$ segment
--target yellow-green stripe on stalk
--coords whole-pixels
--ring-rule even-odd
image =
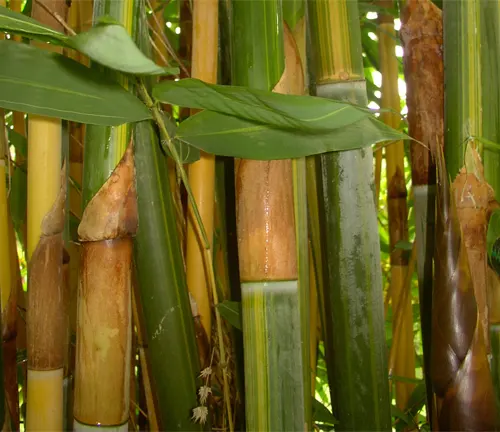
[[[320,214],[322,218],[322,239],[324,246],[324,267],[327,273],[323,296],[325,303],[325,348],[334,415],[340,421],[335,430],[390,430],[390,406],[388,382],[379,240],[373,183],[373,155],[371,147],[358,150],[328,153],[320,156],[323,193],[320,199]],[[312,66],[317,96],[346,101],[365,106],[367,101],[362,55],[357,1],[345,0],[317,0],[309,3],[309,9],[312,55],[314,59]]]

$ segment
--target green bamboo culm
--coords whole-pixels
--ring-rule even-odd
[[[298,161],[293,165],[290,160],[274,161],[236,160],[236,196],[239,263],[242,297],[242,315],[244,350],[246,421],[247,431],[282,430],[311,430],[308,405],[310,401],[310,377],[308,353],[304,354],[303,348],[309,349],[304,339],[308,305],[304,308],[304,288],[297,270],[306,270],[307,262],[298,257],[296,245],[303,246],[302,239],[307,226],[303,214],[305,196],[300,211],[292,203],[305,193],[305,179],[301,177],[304,167]],[[273,90],[282,77],[285,65],[283,18],[280,0],[234,1],[231,6],[231,84],[265,90]]]
[[[140,292],[140,301],[143,313],[151,365],[153,390],[158,402],[157,409],[158,423],[161,430],[178,431],[201,431],[203,426],[191,420],[192,410],[199,404],[197,400],[197,390],[201,383],[198,377],[200,370],[193,320],[187,287],[173,199],[169,183],[168,166],[166,157],[160,145],[159,133],[152,121],[136,123],[134,131],[137,201],[139,226],[134,244],[134,255]],[[139,0],[141,8],[139,15],[136,42],[143,52],[151,58],[151,44],[148,37],[146,15],[143,0]]]
[[[84,209],[95,194],[107,180],[124,154],[131,136],[131,127],[128,123],[115,127],[107,127],[92,125],[86,125],[84,152],[84,166],[82,190],[82,204]],[[95,0],[93,10],[93,22],[94,26],[102,16],[110,16],[126,27],[132,36],[136,27],[134,16],[137,6],[135,0]],[[118,73],[109,70],[109,74],[113,74],[123,86],[129,87],[128,79]],[[102,68],[96,64],[92,64],[91,67]]]
[[[325,303],[325,346],[333,413],[340,423],[334,428],[338,431],[391,430],[391,420],[386,351],[378,229],[373,188],[373,155],[370,147],[359,150],[324,154],[320,158],[320,164],[323,194],[320,198],[325,279],[323,296]],[[309,12],[313,77],[312,88],[317,96],[346,101],[366,106],[367,98],[363,65],[357,0],[317,0],[309,3]]]
[[[453,181],[459,170],[464,165],[465,145],[475,144],[483,161],[485,179],[494,188],[496,200],[500,199],[500,176],[498,169],[500,162],[500,155],[497,149],[488,148],[480,138],[484,138],[495,143],[500,143],[500,85],[497,78],[500,68],[498,57],[500,50],[500,40],[498,36],[500,21],[500,2],[473,0],[465,2],[447,1],[443,2],[444,39],[445,61],[445,80],[446,84],[445,103],[445,154],[447,168]]]
[[[481,86],[481,46],[480,3],[489,3],[478,0],[472,0],[464,2],[456,2],[452,0],[444,0],[443,5],[443,35],[444,57],[444,79],[446,83],[445,100],[445,143],[444,147],[446,166],[452,182],[464,164],[465,146],[471,136],[478,137],[482,136],[482,118],[481,105],[482,101]]]
[[[482,1],[480,4],[480,16],[483,24],[480,32],[481,44],[481,82],[482,104],[482,137],[490,140],[496,143],[500,143],[500,84],[498,77],[500,70],[500,62],[499,58],[500,50],[500,40],[499,36],[500,26],[500,1]],[[481,155],[483,159],[485,178],[488,183],[493,187],[497,201],[500,201],[500,173],[498,169],[500,165],[500,154],[498,150],[489,149],[483,146]]]

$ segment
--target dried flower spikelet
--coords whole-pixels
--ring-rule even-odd
[[[198,394],[200,399],[200,403],[204,406],[206,402],[209,395],[210,394],[212,393],[211,387],[207,386],[201,386],[198,391]]]
[[[212,369],[210,366],[202,370],[199,376],[201,378],[209,378],[212,373]]]
[[[195,423],[198,422],[202,424],[204,424],[205,423],[208,416],[208,408],[205,406],[200,406],[193,409],[193,414],[191,418]]]

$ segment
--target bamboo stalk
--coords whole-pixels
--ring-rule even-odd
[[[0,396],[0,405],[1,419],[0,423],[4,423],[3,430],[16,430],[19,426],[19,413],[17,379],[16,348],[16,298],[19,279],[19,265],[14,231],[10,214],[6,179],[8,163],[6,159],[8,148],[6,140],[6,132],[4,118],[4,111],[0,109],[0,239],[4,239],[0,243],[0,297],[2,332],[2,360],[3,390]],[[7,409],[7,416],[4,416],[4,402]]]
[[[409,135],[424,144],[410,142],[413,193],[414,197],[416,242],[418,250],[417,267],[421,327],[423,350],[423,370],[427,394],[427,416],[433,428],[433,400],[430,376],[430,349],[432,305],[434,232],[435,228],[435,187],[436,179],[435,162],[432,157],[430,150],[443,145],[444,124],[444,85],[442,44],[443,36],[442,13],[430,0],[409,0],[401,15],[402,25],[400,33],[404,50],[404,70],[407,87],[407,98]]]
[[[218,0],[195,0],[193,14],[193,38],[191,76],[209,83],[217,83],[218,41]],[[210,343],[212,322],[211,317],[211,303],[203,260],[203,245],[201,239],[199,239],[193,226],[196,222],[193,218],[188,216],[187,223],[186,267],[188,288],[196,303],[203,327]],[[210,242],[212,246],[214,210],[215,160],[215,156],[202,152],[200,160],[190,165],[188,170],[190,186],[203,222],[204,227]],[[188,209],[188,215],[192,212],[190,203]],[[203,353],[203,357],[208,358],[208,353]],[[202,364],[202,368],[207,366]]]
[[[75,377],[74,426],[75,430],[108,426],[120,431],[128,428],[130,397],[131,352],[132,346],[131,276],[133,253],[133,240],[137,227],[137,211],[133,146],[129,124],[111,128],[87,125],[85,136],[82,195],[84,211],[78,231],[82,252],[77,304],[77,337]],[[117,19],[130,33],[134,27],[134,15],[137,6],[135,1],[110,2],[103,0],[94,2],[94,21],[105,14]],[[123,76],[117,77],[126,88],[130,85]]]
[[[318,316],[319,312],[317,290],[317,278],[314,267],[314,261],[311,248],[309,248],[310,276],[310,333],[309,337],[310,345],[310,357],[311,379],[311,395],[315,397],[316,381],[317,350],[318,348]]]
[[[307,418],[307,403],[303,396],[309,393],[310,385],[303,382],[311,376],[303,370],[309,366],[309,356],[305,364],[302,349],[302,325],[309,326],[302,321],[300,291],[298,282],[293,188],[292,183],[293,174],[291,160],[268,161],[238,160],[236,171],[237,222],[239,263],[242,293],[243,332],[245,351],[245,374],[247,430],[299,430],[311,428]],[[232,6],[232,84],[247,85],[254,88],[272,89],[277,92],[289,93],[294,79],[303,79],[303,71],[297,72],[297,65],[300,61],[295,43],[288,31],[283,44],[280,3],[272,1],[255,1],[251,2],[234,2]],[[284,380],[280,377],[284,367],[288,372]]]
[[[63,373],[64,351],[64,302],[62,273],[63,255],[64,204],[66,198],[65,169],[61,174],[62,146],[61,120],[31,114],[28,118],[28,234],[27,245],[28,273],[27,348],[28,355],[27,394],[27,407],[26,430],[63,430]],[[32,7],[32,17],[41,22],[58,30],[64,30],[55,18],[36,2]],[[62,2],[44,0],[44,4],[65,19],[68,6]],[[51,50],[58,50],[52,45]]]
[[[139,283],[151,364],[151,390],[158,403],[157,421],[161,430],[200,431],[203,426],[195,422],[192,416],[197,404],[197,389],[201,382],[197,377],[200,373],[199,358],[197,354],[194,324],[190,306],[181,246],[175,211],[174,199],[169,181],[169,171],[172,165],[167,164],[159,144],[159,138],[152,122],[142,122],[135,125],[136,160],[139,219],[139,227],[135,241],[135,258]],[[178,168],[180,163],[165,126],[162,115],[157,106],[152,111],[161,133],[161,138],[165,141]],[[137,90],[147,106],[154,106],[143,81]],[[136,41],[146,55],[150,55],[151,43],[141,38]],[[140,19],[145,19],[145,12],[138,12]],[[183,178],[186,183],[185,172],[181,171]],[[170,367],[165,368],[166,361]],[[175,347],[175,351],[168,348]]]
[[[27,345],[26,334],[26,321],[19,311],[27,309],[27,298],[26,293],[23,289],[19,266],[17,266],[18,277],[18,282],[16,285],[16,301],[18,310],[16,312],[16,347],[5,347],[5,355],[10,356],[9,360],[5,359],[7,368],[10,362],[15,361],[14,357],[17,350],[21,351],[26,349]],[[15,111],[13,113],[13,121],[14,131],[25,137],[27,136],[25,114]],[[27,252],[27,215],[24,214],[23,222],[19,228],[19,237],[20,241],[23,246],[25,253]],[[9,3],[10,9],[16,12],[21,12],[22,0],[11,0]],[[20,366],[23,374],[23,382],[26,383],[27,369],[26,362]],[[16,161],[19,165],[26,164],[21,154],[16,153]],[[18,412],[17,416],[11,412],[11,418],[19,420],[19,409],[18,404],[14,403]],[[23,400],[26,400],[26,387],[24,384],[21,390]],[[18,41],[22,41],[20,36],[14,35],[13,40]],[[13,251],[17,254],[17,248],[14,239]],[[15,383],[11,383],[13,389]],[[13,351],[12,355],[7,353]],[[18,166],[14,169],[20,169]]]
[[[137,344],[139,356],[139,364],[142,374],[141,373],[145,395],[149,427],[153,431],[160,430],[157,421],[156,407],[151,386],[151,378],[152,380],[151,368],[147,359],[147,349],[145,345],[144,330],[144,326],[142,306],[138,303],[140,300],[138,294],[137,286],[135,283],[133,293],[133,299],[132,303],[133,307],[133,319],[137,332]]]
[[[325,346],[334,416],[340,421],[335,430],[388,430],[390,426],[390,408],[385,341],[379,241],[373,186],[373,155],[370,147],[359,150],[321,154],[322,193],[320,211],[322,218],[322,239],[325,249],[324,262],[327,273],[323,295],[326,309]],[[316,95],[366,105],[367,99],[363,65],[358,6],[356,1],[334,0],[319,0],[309,3],[312,54],[315,80]],[[359,383],[363,383],[363,392],[359,391]]]
[[[407,207],[406,200],[407,196],[404,165],[404,148],[402,140],[385,147],[387,176],[387,200],[389,227],[391,278],[390,278],[393,313],[396,304],[403,309],[403,318],[399,325],[398,331],[402,332],[398,345],[394,346],[396,357],[393,371],[388,371],[400,377],[415,378],[415,360],[413,338],[413,323],[412,298],[408,295],[403,296],[403,290],[411,288],[404,285],[405,276],[408,268],[408,258],[404,250],[395,247],[399,241],[408,241]],[[400,100],[398,92],[398,79],[399,67],[397,58],[394,54],[396,45],[395,40],[394,20],[391,15],[379,14],[379,33],[380,71],[382,75],[382,93],[381,108],[393,110],[381,114],[382,121],[395,129],[399,129],[401,121],[399,113],[400,109]],[[396,382],[396,405],[401,409],[405,409],[409,398],[415,387],[414,383]],[[390,7],[393,2],[383,0],[378,3],[383,7]],[[396,329],[396,324],[393,320],[393,335]],[[398,300],[402,298],[406,299],[404,303]],[[393,344],[397,341],[393,337]]]
[[[134,180],[135,180],[132,146],[131,141],[123,157],[109,178],[88,203],[78,229],[78,234],[82,244],[82,266],[80,280],[78,305],[77,346],[75,378],[75,429],[80,430],[84,425],[113,426],[120,430],[126,430],[128,421],[131,342],[131,290],[132,236],[135,232],[137,221]]]

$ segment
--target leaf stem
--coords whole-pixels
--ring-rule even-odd
[[[141,80],[138,86],[139,93],[144,102],[151,111],[169,150],[179,170],[182,181],[186,189],[196,221],[195,226],[202,240],[204,249],[203,258],[204,264],[208,274],[209,283],[212,291],[217,327],[218,338],[224,385],[224,396],[227,411],[229,427],[230,432],[234,431],[230,398],[229,391],[229,382],[227,372],[227,367],[226,356],[223,338],[222,323],[219,311],[217,307],[218,299],[211,247],[195,200],[191,190],[185,170],[179,156],[166,127],[160,110],[149,94],[143,81]]]

